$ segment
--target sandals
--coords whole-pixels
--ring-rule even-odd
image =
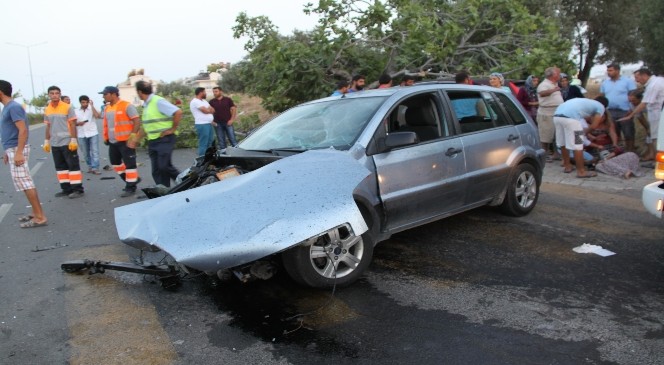
[[[24,223],[30,221],[34,218],[32,215],[25,215],[27,216],[22,216],[18,218],[18,220],[19,222]]]
[[[562,171],[565,173],[570,173],[576,170],[574,169],[576,168],[572,167],[570,168],[566,168]]]
[[[48,222],[46,221],[39,223],[38,223],[33,220],[30,220],[28,221],[20,224],[21,229],[22,228],[32,228],[46,226],[48,225]]]
[[[578,175],[575,177],[580,178],[589,178],[596,177],[598,173],[590,171],[585,171],[587,172],[583,175]]]

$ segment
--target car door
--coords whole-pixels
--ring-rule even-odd
[[[502,192],[505,187],[511,171],[510,158],[515,150],[521,145],[521,136],[512,124],[498,104],[492,92],[483,91],[452,91],[447,92],[455,110],[455,100],[464,99],[474,100],[476,104],[476,114],[458,118],[465,158],[467,188],[465,192],[465,207],[487,202]]]
[[[375,154],[373,158],[376,167],[379,190],[387,220],[386,227],[389,231],[401,230],[452,212],[463,204],[465,165],[462,142],[453,132],[453,124],[442,112],[439,94],[431,92],[417,95],[402,101],[391,110],[384,125],[386,134],[407,131],[416,133],[419,137],[418,143]]]

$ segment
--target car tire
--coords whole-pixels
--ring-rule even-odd
[[[360,277],[369,265],[372,259],[374,244],[368,232],[359,236],[354,235],[349,227],[345,225],[330,230],[309,242],[309,244],[297,246],[283,253],[282,256],[285,269],[294,280],[303,285],[319,288],[329,288],[335,286],[345,286],[353,283]]]
[[[519,164],[516,168],[510,179],[507,189],[505,199],[502,204],[502,211],[506,214],[514,216],[523,216],[531,212],[537,203],[541,181],[540,175],[536,173],[535,168],[529,164]]]

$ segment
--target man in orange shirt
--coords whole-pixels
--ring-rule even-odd
[[[104,110],[103,123],[103,133],[104,143],[109,146],[109,159],[114,169],[125,182],[126,184],[120,197],[128,197],[135,194],[140,179],[138,173],[136,159],[136,146],[139,140],[138,133],[140,129],[140,118],[136,107],[126,101],[119,99],[119,88],[112,86],[107,86],[99,93],[103,95],[104,101],[108,104]]]
[[[72,199],[81,197],[84,193],[82,182],[82,175],[77,150],[76,117],[74,109],[71,105],[61,101],[61,91],[59,87],[55,86],[51,86],[47,89],[50,102],[44,111],[44,121],[46,125],[45,132],[45,139],[43,148],[45,152],[52,152],[58,180],[62,190],[54,195],[57,197],[62,197],[66,196]]]

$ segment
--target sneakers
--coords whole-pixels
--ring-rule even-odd
[[[66,192],[68,191],[61,191],[57,193],[56,192],[55,197],[63,197],[68,196],[73,193],[71,192],[73,191]]]
[[[132,196],[133,195],[136,193],[136,190],[124,190],[124,192],[119,196],[123,198]]]
[[[97,175],[101,175],[101,172],[97,170],[92,170],[88,172],[92,173],[90,174]]]
[[[69,194],[68,193],[68,198],[73,199],[81,197],[85,194],[83,193],[85,192],[75,191]]]

